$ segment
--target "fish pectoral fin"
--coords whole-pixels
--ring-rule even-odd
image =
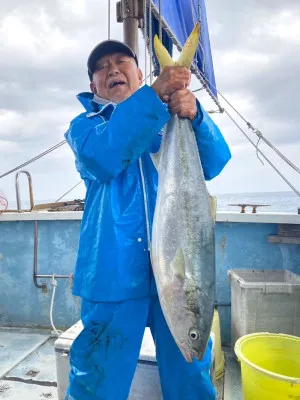
[[[154,45],[155,53],[156,55],[161,68],[162,69],[167,66],[172,66],[175,64],[171,57],[169,53],[160,40],[157,35],[155,35],[154,40]]]
[[[171,262],[170,267],[173,272],[174,270],[174,275],[175,275],[181,279],[184,279],[185,277],[185,261],[183,252],[181,248],[178,248],[172,261]]]
[[[214,196],[209,196],[210,200],[210,203],[211,213],[214,223],[216,220],[217,204],[217,198]]]
[[[193,60],[198,46],[200,33],[200,25],[201,24],[197,23],[194,28],[192,32],[188,38],[184,46],[177,62],[176,61],[176,65],[181,66],[183,66],[189,69],[190,69]]]
[[[157,171],[159,167],[160,155],[160,151],[156,152],[158,153],[150,153],[150,156],[154,165]]]

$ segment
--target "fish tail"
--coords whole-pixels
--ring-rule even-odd
[[[194,28],[192,32],[188,38],[183,48],[180,56],[177,62],[175,63],[179,66],[183,66],[189,69],[190,69],[193,60],[198,46],[200,31],[200,25],[201,24],[197,23]]]
[[[167,66],[173,66],[175,63],[172,59],[169,53],[160,40],[157,35],[155,35],[154,40],[154,47],[157,58],[161,68],[162,69]]]

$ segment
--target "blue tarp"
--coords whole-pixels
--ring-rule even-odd
[[[178,42],[183,46],[194,27],[197,22],[201,21],[201,33],[200,44],[197,51],[197,65],[199,69],[209,81],[209,87],[216,97],[217,95],[213,64],[210,43],[207,20],[205,3],[204,0],[161,0],[161,13],[162,17],[169,27],[175,36]],[[158,32],[158,27],[157,20],[153,18],[152,28],[153,30],[153,35]],[[170,43],[163,35],[163,42],[168,49],[171,55]],[[159,8],[159,0],[154,0],[154,4]]]

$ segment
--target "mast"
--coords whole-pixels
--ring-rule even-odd
[[[124,43],[131,47],[134,52],[138,55],[138,28],[142,27],[144,15],[144,4],[145,0],[122,0],[117,3],[117,22],[123,22],[123,37]]]

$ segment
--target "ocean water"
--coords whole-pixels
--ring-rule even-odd
[[[269,205],[264,207],[257,207],[257,213],[262,212],[290,212],[297,213],[297,209],[300,208],[300,198],[293,192],[261,192],[259,193],[243,193],[227,194],[217,195],[217,211],[239,211],[242,209],[240,207],[230,206],[230,204],[258,204]],[[252,208],[247,208],[245,212],[252,212]]]
[[[257,212],[290,212],[297,213],[297,209],[300,208],[300,198],[293,192],[261,192],[257,193],[244,193],[222,194],[216,195],[217,199],[217,211],[240,211],[241,207],[230,206],[230,204],[258,204],[269,205],[265,207],[258,207]],[[9,199],[8,204],[9,209],[16,209],[16,201]],[[40,200],[34,202],[35,204],[44,203],[55,202],[54,198],[53,199]],[[29,202],[23,200],[22,207],[25,208],[29,207]],[[253,208],[247,208],[246,211],[251,212]],[[73,200],[71,197],[67,200]],[[216,194],[212,193],[210,194],[214,195]],[[67,199],[63,199],[64,202]]]

